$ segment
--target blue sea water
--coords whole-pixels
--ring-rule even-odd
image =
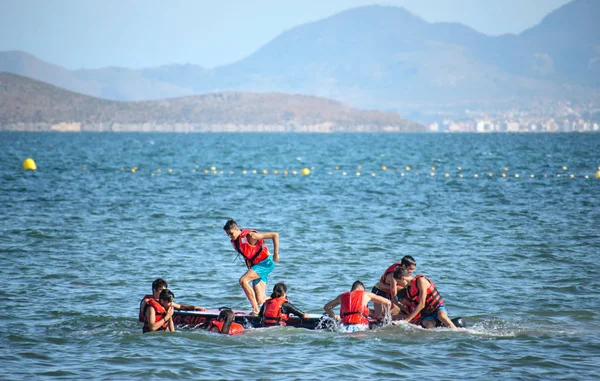
[[[593,179],[600,163],[600,134],[473,135],[389,134],[86,134],[0,133],[0,321],[0,355],[4,362],[0,379],[287,379],[380,379],[389,378],[479,380],[598,379],[600,358],[600,180]],[[470,326],[466,331],[426,330],[406,325],[384,327],[372,332],[348,333],[282,328],[252,330],[239,337],[226,337],[188,328],[172,334],[142,334],[136,315],[140,298],[150,291],[152,279],[165,277],[179,302],[215,308],[223,306],[246,310],[250,308],[237,282],[244,270],[221,227],[231,217],[244,227],[280,232],[280,260],[269,282],[286,281],[291,302],[310,313],[321,314],[323,305],[360,279],[370,288],[390,264],[408,254],[418,259],[417,273],[427,274],[438,286],[452,317],[462,316]],[[35,159],[38,171],[24,171],[21,164],[27,156]],[[299,173],[304,167],[311,170],[307,177]]]

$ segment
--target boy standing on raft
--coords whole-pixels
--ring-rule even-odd
[[[235,250],[244,257],[245,262],[248,269],[243,276],[239,279],[239,283],[251,304],[252,308],[252,314],[258,315],[259,311],[259,305],[263,304],[266,299],[266,288],[269,274],[272,272],[275,266],[275,262],[279,262],[279,236],[277,232],[270,232],[260,233],[254,230],[246,229],[240,229],[236,221],[232,220],[228,220],[223,228],[230,239]],[[268,248],[264,242],[265,239],[271,239],[273,243],[273,256],[270,255]]]

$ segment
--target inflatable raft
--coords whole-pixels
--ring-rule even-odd
[[[206,329],[211,320],[217,318],[220,312],[217,308],[212,310],[198,311],[174,311],[173,321],[175,325],[195,328]],[[338,323],[326,315],[316,317],[312,316],[302,319],[291,315],[286,326],[315,330],[319,329],[334,330]],[[234,310],[235,316],[235,322],[241,324],[245,327],[249,327],[258,328],[262,327],[261,320],[258,316],[251,315],[244,311]],[[460,328],[467,328],[463,318],[458,317],[451,319],[456,326]],[[381,326],[381,322],[377,320],[371,320],[368,328],[373,329]]]

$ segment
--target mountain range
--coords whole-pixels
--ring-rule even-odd
[[[445,110],[525,106],[534,99],[586,102],[600,93],[600,24],[596,21],[600,12],[600,0],[574,0],[549,14],[537,25],[517,35],[489,36],[457,23],[430,23],[402,8],[387,6],[368,6],[351,9],[322,20],[301,25],[284,32],[249,56],[237,62],[211,69],[189,64],[142,69],[111,68],[70,70],[44,62],[24,52],[0,52],[0,70],[40,80],[75,92],[113,100],[137,101],[161,99],[213,92],[234,91],[295,93],[335,99],[355,107],[385,109],[416,117]]]

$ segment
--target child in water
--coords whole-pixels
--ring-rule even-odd
[[[243,333],[244,329],[242,325],[234,322],[235,314],[231,309],[223,309],[220,313],[217,319],[213,319],[209,324],[208,331],[223,334],[227,334],[234,335]]]

